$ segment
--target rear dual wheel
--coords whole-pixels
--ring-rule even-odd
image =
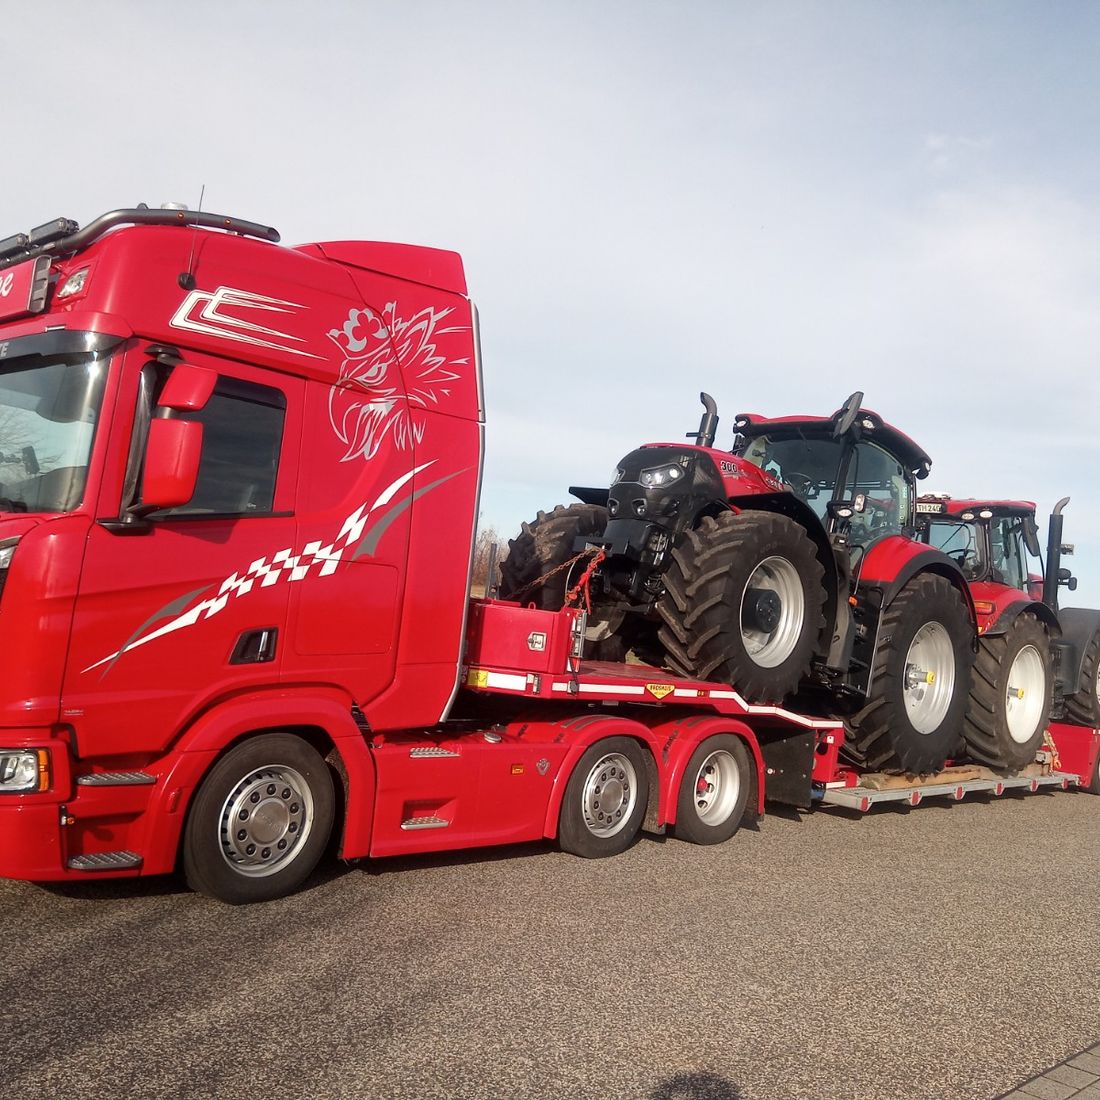
[[[721,843],[732,837],[740,828],[755,787],[755,770],[742,740],[734,735],[719,735],[708,739],[698,746],[688,763],[681,783],[677,806],[677,816],[673,832],[676,837],[696,844],[707,845]]]

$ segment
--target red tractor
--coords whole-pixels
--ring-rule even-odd
[[[626,651],[685,676],[729,682],[749,701],[777,702],[797,694],[798,707],[845,716],[853,753],[867,766],[911,772],[936,771],[960,746],[977,633],[973,601],[961,567],[950,555],[920,540],[915,521],[916,481],[928,475],[931,459],[914,441],[861,406],[862,393],[854,393],[833,416],[737,417],[733,451],[713,449],[718,416],[710,395],[700,395],[706,410],[692,444],[647,444],[621,459],[610,489],[571,488],[582,503],[559,507],[524,526],[502,566],[502,595],[544,607],[559,607],[580,573],[586,547],[599,554],[599,570],[590,575],[588,638],[596,657],[621,660]]]
[[[1050,518],[1045,569],[1041,557],[1034,503],[1026,501],[960,499],[928,494],[916,502],[925,541],[955,559],[969,582],[978,618],[979,646],[973,673],[964,734],[969,756],[988,765],[1020,766],[1032,761],[1051,715],[1090,727],[1100,726],[1100,610],[1058,607],[1058,588],[1076,589],[1076,580],[1061,564],[1061,556],[1073,548],[1062,544],[1062,511],[1069,498],[1059,501]]]

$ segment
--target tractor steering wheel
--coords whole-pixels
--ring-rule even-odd
[[[795,471],[788,471],[783,473],[783,480],[798,495],[806,499],[816,496],[817,485],[816,481],[803,473]]]

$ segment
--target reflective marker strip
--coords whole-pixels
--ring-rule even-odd
[[[575,690],[584,693],[616,695],[646,695],[646,689],[641,686],[605,685],[578,683],[575,689],[572,689],[572,681],[556,682],[552,685],[552,690],[556,692],[568,692]]]

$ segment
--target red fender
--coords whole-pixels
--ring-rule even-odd
[[[340,692],[314,688],[284,688],[240,695],[206,712],[190,727],[161,765],[166,767],[147,808],[142,874],[170,873],[175,867],[182,829],[191,798],[212,764],[231,743],[253,732],[299,726],[320,727],[331,737],[347,774],[349,791],[341,856],[348,858],[366,854],[369,846],[375,788],[374,763],[364,737],[352,719],[349,699]]]
[[[765,778],[763,757],[757,740],[752,730],[741,721],[721,716],[707,717],[692,716],[674,719],[655,726],[652,732],[660,741],[659,772],[662,776],[660,784],[659,824],[675,824],[679,792],[687,764],[693,752],[704,741],[716,735],[731,734],[740,738],[745,745],[756,768],[757,805],[756,810],[758,816],[763,814]]]
[[[647,749],[657,775],[655,789],[659,792],[661,785],[660,778],[659,747],[652,730],[638,721],[616,716],[602,716],[594,721],[586,722],[581,729],[570,729],[578,716],[574,715],[554,724],[561,727],[565,737],[571,744],[556,773],[547,808],[544,826],[544,837],[552,839],[557,836],[560,811],[567,785],[579,759],[591,745],[606,738],[622,736],[629,737],[639,742]],[[650,797],[655,792],[651,788]]]

